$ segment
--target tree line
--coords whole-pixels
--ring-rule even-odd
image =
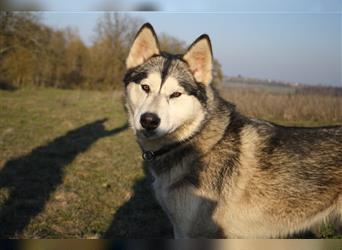
[[[0,12],[0,83],[12,85],[16,87],[31,86],[38,86],[64,88],[107,89],[122,89],[122,80],[125,69],[125,60],[130,46],[136,33],[143,21],[128,15],[117,13],[104,13],[95,26],[93,42],[89,47],[83,42],[76,28],[55,29],[42,23],[39,14],[20,12],[5,12]],[[181,53],[185,51],[186,45],[183,41],[162,33],[159,37],[161,49],[176,53]],[[222,80],[223,76],[219,62],[215,60],[214,74],[216,83]]]

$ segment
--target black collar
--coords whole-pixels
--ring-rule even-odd
[[[154,151],[143,151],[142,156],[143,160],[148,161],[152,161],[164,154],[172,150],[181,145],[185,144],[190,141],[192,140],[197,133],[195,133],[188,138],[182,141],[171,144],[161,148],[161,149]]]
[[[182,144],[184,143],[180,142],[179,143],[175,143],[168,146],[162,147],[161,149],[154,151],[143,151],[142,156],[143,160],[148,161],[152,161],[166,153],[177,147]]]

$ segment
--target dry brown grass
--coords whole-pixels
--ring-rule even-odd
[[[335,124],[342,123],[342,96],[334,96],[313,94],[293,93],[275,93],[267,91],[235,88],[224,88],[220,90],[221,95],[226,99],[234,103],[241,112],[249,116],[275,121],[295,122],[305,121],[305,124],[309,123],[322,124]]]

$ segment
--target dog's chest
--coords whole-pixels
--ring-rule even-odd
[[[161,174],[157,175],[152,171],[151,172],[154,177],[154,181],[152,185],[155,193],[156,198],[161,205],[164,209],[171,213],[172,208],[176,206],[180,206],[179,202],[185,207],[187,202],[191,197],[191,191],[189,187],[186,183],[182,183],[182,179],[184,178],[184,174],[182,170],[184,166],[180,164],[173,166],[171,170]]]
[[[168,185],[165,185],[164,180],[156,179],[153,184],[153,187],[155,192],[155,196],[157,200],[165,212],[168,216],[175,229],[176,237],[188,237],[188,232],[192,231],[193,224],[196,219],[201,212],[201,206],[202,200],[200,196],[196,195],[196,192],[193,187],[186,185],[180,186],[176,188],[172,188]]]
[[[174,166],[171,171],[157,176],[152,172],[155,178],[152,186],[154,190],[156,199],[167,214],[174,225],[177,224],[181,228],[183,232],[189,231],[192,223],[196,217],[199,212],[200,205],[202,201],[201,197],[197,194],[198,190],[193,186],[186,182],[182,182],[183,170],[185,166]]]

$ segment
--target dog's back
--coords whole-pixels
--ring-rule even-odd
[[[285,127],[265,122],[253,120],[246,120],[241,128],[239,134],[240,147],[239,166],[226,180],[227,184],[225,188],[226,194],[229,199],[227,210],[239,218],[232,218],[227,221],[228,234],[234,237],[283,237],[308,228],[330,216],[342,216],[342,206],[341,194],[342,186],[342,127],[307,128]]]

